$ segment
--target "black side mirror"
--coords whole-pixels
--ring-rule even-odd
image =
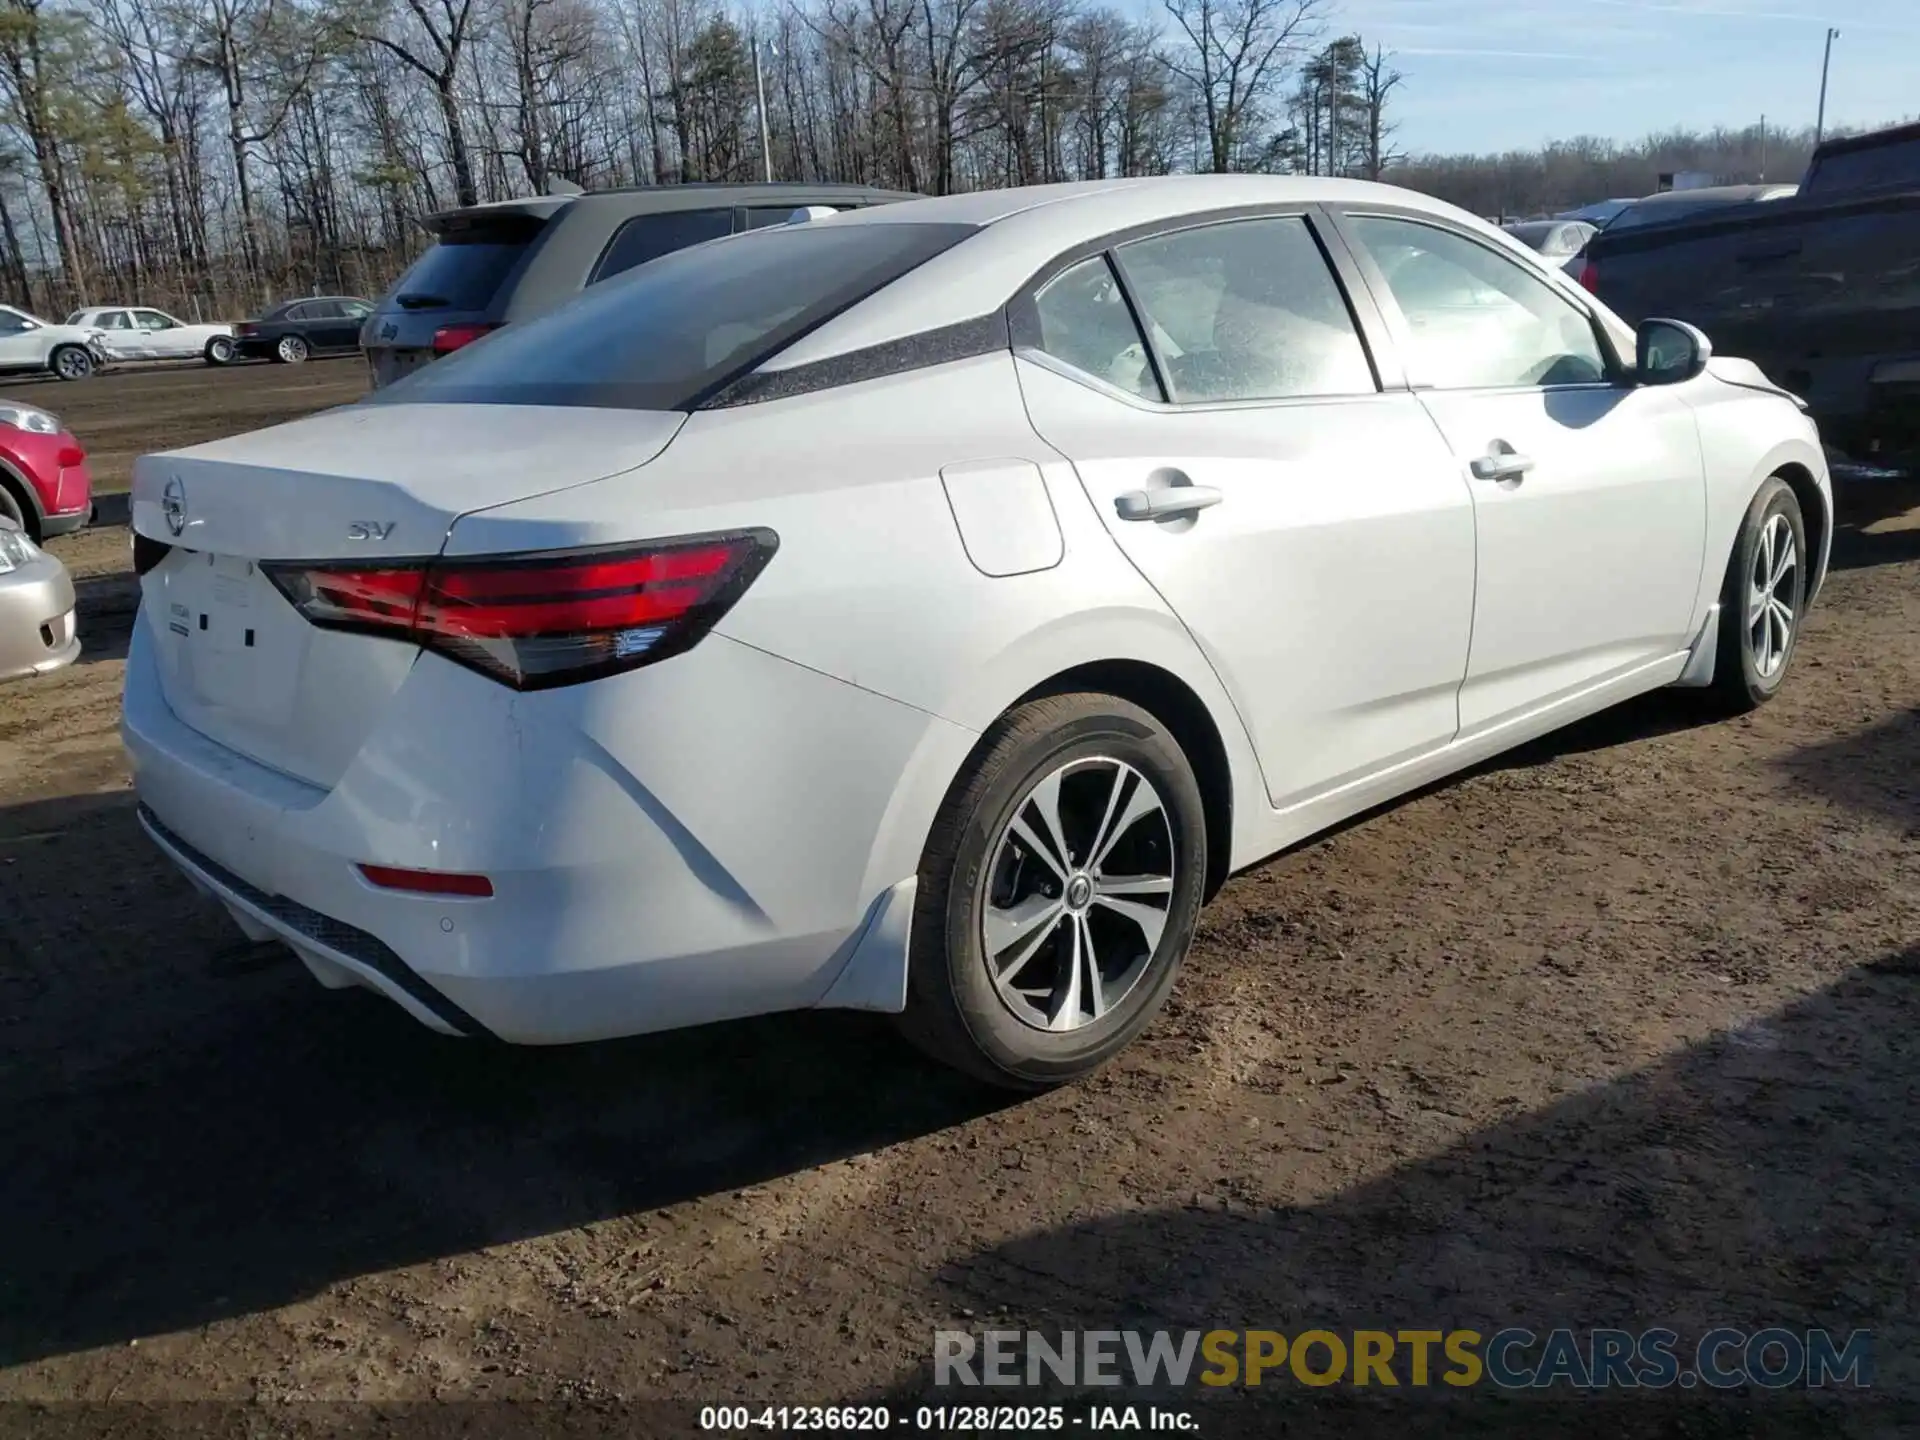
[[[1667,385],[1683,383],[1702,374],[1712,355],[1711,343],[1702,331],[1687,323],[1669,319],[1650,318],[1638,325],[1636,335],[1636,380],[1643,385]]]

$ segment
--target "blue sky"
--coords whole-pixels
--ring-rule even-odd
[[[1827,107],[1828,125],[1872,125],[1920,113],[1920,4],[1913,0],[1584,0],[1334,0],[1329,29],[1355,32],[1396,52],[1406,80],[1398,99],[1399,145],[1411,151],[1494,151],[1587,133],[1629,140],[1661,128],[1753,124],[1812,125],[1817,108],[1825,27],[1837,26]]]

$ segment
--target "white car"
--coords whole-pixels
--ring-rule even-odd
[[[226,323],[189,323],[156,309],[136,307],[101,307],[78,310],[68,317],[67,324],[100,331],[103,349],[115,361],[201,358],[213,365],[230,363],[235,357],[234,325]]]
[[[144,597],[127,664],[123,727],[147,831],[254,938],[278,937],[326,984],[372,986],[434,1029],[533,1043],[583,1041],[807,1006],[889,1011],[931,1052],[995,1083],[1038,1088],[1086,1073],[1142,1030],[1169,992],[1203,903],[1229,874],[1374,805],[1645,690],[1688,685],[1725,710],[1753,708],[1778,690],[1825,567],[1833,506],[1818,435],[1794,399],[1681,324],[1650,320],[1638,335],[1500,231],[1432,199],[1364,182],[1211,175],[1064,185],[915,201],[750,233],[661,258],[540,319],[495,333],[365,402],[253,434],[138,460],[131,504]]]
[[[51,372],[62,380],[75,381],[88,378],[107,357],[98,331],[72,324],[56,325],[15,307],[0,305],[0,372]]]

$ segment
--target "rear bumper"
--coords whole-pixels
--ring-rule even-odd
[[[867,928],[912,869],[874,881],[872,860],[902,774],[931,737],[949,746],[971,738],[957,727],[717,636],[669,662],[591,685],[522,697],[432,655],[422,656],[338,783],[326,790],[260,766],[182,723],[164,701],[143,613],[130,646],[122,726],[149,835],[195,883],[223,903],[250,935],[285,940],[323,983],[374,988],[434,1029],[532,1044],[565,1043],[656,1031],[829,1002]],[[487,874],[496,891],[490,900],[411,895],[375,888],[357,871],[360,863]],[[896,959],[903,996],[904,939]]]
[[[0,680],[50,673],[66,666],[78,657],[81,647],[75,622],[75,593],[67,570],[58,562],[46,557],[34,564],[0,577]]]

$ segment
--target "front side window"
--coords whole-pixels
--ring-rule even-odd
[[[1074,368],[1138,396],[1158,401],[1163,398],[1137,323],[1105,255],[1080,262],[1051,280],[1036,298],[1035,307],[1040,333],[1040,349]]]
[[[732,230],[732,212],[729,208],[643,215],[625,222],[615,234],[595,273],[594,284],[667,254],[701,242],[730,234]]]
[[[975,226],[908,222],[844,227],[780,226],[747,232],[723,244],[682,250],[587,291],[545,315],[507,328],[373,393],[365,403],[472,403],[613,407],[658,410],[688,409],[723,384],[759,364],[813,328],[969,237]]]
[[[1410,378],[1419,385],[1440,389],[1528,387],[1602,383],[1608,378],[1608,366],[1590,318],[1544,279],[1469,238],[1432,225],[1389,217],[1359,216],[1350,220],[1358,239],[1375,260],[1406,323]]]
[[[1372,368],[1336,278],[1305,220],[1297,216],[1226,222],[1119,246],[1115,256],[1151,329],[1175,403],[1278,399],[1370,393],[1378,390]]]
[[[36,328],[28,318],[10,310],[0,309],[0,334],[18,334]]]

